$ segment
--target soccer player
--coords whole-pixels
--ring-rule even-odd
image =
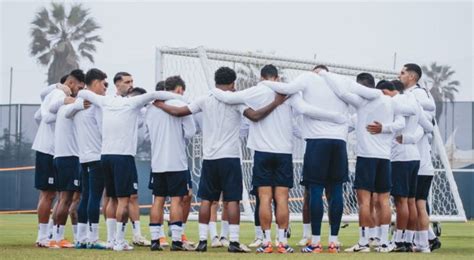
[[[276,201],[276,218],[279,225],[278,234],[279,242],[277,252],[282,253],[291,253],[295,250],[288,245],[286,232],[288,228],[289,216],[288,203],[289,189],[293,187],[293,164],[292,160],[293,138],[293,108],[297,113],[306,115],[311,120],[318,119],[342,123],[346,121],[343,115],[322,110],[303,101],[302,97],[298,94],[292,96],[284,103],[263,119],[259,121],[254,121],[250,124],[249,135],[247,146],[254,151],[254,163],[252,185],[258,187],[258,193],[260,201],[259,211],[261,224],[264,231],[264,244],[256,250],[261,253],[270,253],[274,251],[271,241],[271,226],[272,212],[271,208],[272,200]],[[237,92],[224,91],[217,89],[212,90],[214,96],[224,102],[231,104],[245,104],[251,108],[256,109],[270,103],[276,93],[264,84],[286,88],[287,84],[278,82],[278,72],[275,66],[270,64],[263,67],[261,71],[262,78],[268,78],[265,83]],[[291,94],[298,92],[294,90]]]
[[[60,94],[50,101],[49,112],[56,115],[56,120],[45,119],[46,123],[55,124],[54,145],[54,165],[57,175],[57,183],[56,187],[59,192],[59,201],[56,216],[52,242],[53,246],[58,246],[62,248],[70,248],[75,246],[64,238],[64,230],[74,193],[80,191],[80,167],[78,155],[78,151],[74,127],[72,120],[66,117],[67,108],[74,106],[71,103],[67,104],[62,96]],[[70,73],[76,82],[76,84],[70,84],[71,96],[75,97],[80,89],[84,88],[84,73],[80,70],[76,70]],[[74,97],[71,101],[75,101]]]
[[[117,198],[117,208],[115,214],[116,223],[111,219],[107,219],[108,233],[113,231],[115,225],[115,239],[113,248],[115,251],[130,250],[134,249],[124,240],[127,219],[126,212],[128,208],[131,195],[136,193],[138,188],[137,179],[137,172],[134,159],[136,153],[138,140],[137,136],[138,118],[142,107],[146,104],[156,99],[180,98],[180,96],[166,92],[153,92],[133,97],[111,96],[104,96],[98,95],[88,90],[84,90],[79,93],[79,97],[90,101],[91,103],[100,107],[102,111],[102,137],[101,160],[105,177],[105,186],[108,197]],[[113,242],[109,240],[108,243]]]
[[[105,249],[105,245],[99,242],[99,229],[100,203],[104,188],[104,173],[103,173],[100,159],[102,118],[100,108],[83,99],[77,98],[73,106],[67,106],[66,118],[72,118],[76,135],[79,154],[79,160],[81,164],[81,179],[82,195],[78,210],[78,230],[76,248]],[[99,69],[93,68],[88,71],[85,76],[85,83],[87,89],[99,95],[105,95],[107,87],[106,79],[107,75]]]
[[[188,116],[180,118],[172,116],[154,106],[150,106],[146,112],[145,121],[146,127],[151,141],[153,182],[153,191],[154,199],[150,214],[150,232],[152,236],[151,245],[151,251],[162,250],[159,239],[160,235],[160,228],[163,224],[160,220],[160,216],[164,209],[165,198],[169,196],[171,198],[170,215],[170,226],[172,233],[172,238],[171,251],[189,251],[195,249],[182,241],[183,221],[183,199],[188,193],[188,186],[189,172],[186,149],[186,140],[192,137],[196,133],[196,128],[192,116]],[[185,82],[178,76],[169,77],[165,82],[165,90],[183,96],[185,89]],[[187,104],[181,100],[173,99],[165,102],[175,106],[182,106]]]
[[[247,252],[251,251],[239,242],[240,207],[239,202],[242,198],[242,174],[240,160],[240,143],[239,134],[242,114],[255,120],[265,117],[274,109],[283,102],[284,98],[280,96],[272,97],[272,102],[261,109],[256,111],[241,106],[225,104],[211,95],[199,98],[188,106],[180,107],[173,107],[161,102],[155,104],[172,115],[181,116],[202,112],[203,154],[203,162],[198,194],[201,199],[201,205],[199,213],[199,234],[200,240],[196,250],[202,252],[207,251],[207,243],[211,206],[214,201],[218,201],[222,191],[223,195],[223,201],[228,203],[228,208],[230,241],[228,249],[229,252]],[[226,91],[235,91],[236,72],[228,67],[221,67],[215,73],[215,80],[216,88]]]
[[[54,199],[56,196],[56,191],[57,175],[53,165],[54,149],[54,123],[49,124],[44,121],[49,117],[56,117],[48,111],[52,101],[59,97],[68,103],[72,102],[72,99],[68,97],[71,92],[71,88],[75,88],[82,83],[69,73],[67,79],[63,82],[67,85],[59,84],[54,84],[45,89],[41,94],[42,103],[39,110],[35,115],[35,119],[40,123],[32,147],[36,151],[35,174],[35,188],[40,191],[37,208],[38,216],[38,236],[36,242],[37,247],[49,247],[50,244],[48,240],[50,231],[48,226],[52,221],[49,220],[50,213]],[[53,241],[52,247],[57,247]]]
[[[321,120],[316,120],[305,115],[302,131],[303,137],[306,141],[306,149],[304,157],[303,174],[303,181],[310,189],[310,209],[312,236],[311,244],[301,250],[306,253],[318,253],[323,251],[320,241],[321,223],[324,211],[322,197],[325,187],[330,190],[330,212],[331,234],[328,247],[330,252],[338,252],[339,244],[337,240],[343,208],[342,189],[342,183],[346,181],[348,172],[346,142],[348,127],[345,121],[333,123],[336,116]],[[315,106],[322,107],[328,110],[338,112],[332,114],[340,114],[344,115],[348,113],[348,105],[337,97],[321,77],[315,73],[326,69],[319,66],[311,72],[303,73],[290,83],[285,83],[266,81],[262,82],[280,94],[293,94],[301,92],[303,100]]]

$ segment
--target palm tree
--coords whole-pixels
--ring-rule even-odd
[[[427,76],[427,83],[432,85],[431,86],[430,92],[435,100],[437,108],[436,113],[436,120],[439,121],[440,116],[442,110],[445,116],[445,139],[447,134],[447,107],[444,103],[448,100],[452,105],[452,119],[454,122],[454,104],[455,96],[454,92],[459,92],[457,88],[460,84],[458,80],[451,80],[451,77],[454,75],[455,71],[451,69],[451,67],[447,65],[439,65],[435,62],[431,63],[429,68],[426,66],[422,66],[423,73]]]
[[[236,64],[235,68],[237,76],[236,85],[236,89],[238,90],[242,90],[256,85],[258,82],[260,78],[259,76],[258,69],[255,65],[251,64],[239,63],[240,64]]]
[[[49,11],[44,7],[37,13],[32,23],[31,35],[32,39],[30,47],[30,52],[32,56],[36,57],[39,63],[44,66],[49,66],[47,83],[51,84],[57,82],[62,76],[79,67],[79,63],[80,57],[85,58],[93,63],[94,59],[92,53],[96,51],[95,43],[103,41],[99,35],[91,35],[100,27],[90,15],[89,9],[85,9],[81,4],[74,4],[70,7],[68,15],[64,4],[60,3],[52,3]]]

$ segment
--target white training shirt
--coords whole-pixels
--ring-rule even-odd
[[[181,99],[182,97],[178,95],[163,91],[152,92],[137,96],[132,97],[110,96],[100,96],[88,90],[83,90],[78,92],[78,97],[88,100],[92,103],[99,106],[102,110],[102,142],[101,155],[130,155],[135,156],[137,151],[137,136],[138,118],[142,107],[146,104],[156,99],[165,100],[175,98]]]
[[[51,105],[59,100],[63,102],[66,96],[63,91],[57,89],[53,89],[45,98],[40,107],[41,119],[34,141],[31,149],[50,155],[54,155],[54,139],[55,125],[56,115],[49,112]]]
[[[202,111],[202,122],[201,129],[203,137],[203,159],[208,160],[212,160],[224,158],[240,158],[240,141],[239,134],[242,114],[244,113],[245,107],[237,105],[231,105],[221,102],[211,95],[200,97],[187,106],[193,115]]]
[[[90,108],[84,109],[83,103],[85,101],[81,98],[77,98],[72,108],[67,110],[66,117],[72,118],[76,132],[76,135],[78,148],[80,163],[85,163],[97,161],[100,161],[101,153],[101,143],[102,138],[101,134],[102,118],[102,110],[96,105],[91,104]]]
[[[147,110],[145,116],[145,126],[150,138],[151,146],[151,164],[152,172],[157,173],[171,172],[188,170],[188,161],[186,149],[186,139],[190,138],[196,133],[196,128],[192,114],[184,117],[175,117],[152,105]],[[179,107],[186,106],[187,104],[181,100],[173,99],[165,102],[166,104]]]
[[[72,119],[66,117],[66,113],[75,106],[75,103],[66,105],[62,105],[57,112],[55,128],[54,143],[55,158],[60,157],[75,156],[79,156],[79,152],[76,138],[77,134],[75,129],[74,124]]]

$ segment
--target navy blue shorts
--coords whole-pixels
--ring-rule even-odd
[[[78,156],[68,156],[66,157],[58,157],[54,158],[54,163],[56,170],[58,178],[57,179],[57,191],[70,191],[74,192],[81,191],[80,184],[81,168]]]
[[[157,173],[153,173],[153,195],[161,197],[180,197],[184,196],[188,194],[188,176],[189,170],[185,170],[187,171],[165,172]]]
[[[221,158],[223,159],[209,160],[203,160],[198,192],[198,197],[204,200],[213,201],[218,201],[222,192],[223,194],[223,201],[238,201],[242,200],[243,185],[242,180],[242,174],[240,160],[239,158]]]
[[[130,155],[102,155],[101,157],[102,167],[104,172],[105,180],[106,195],[109,197],[129,197],[134,194],[136,194],[138,189],[137,176],[137,171],[135,163],[134,157]]]
[[[427,200],[431,186],[433,176],[430,176],[418,175],[417,179],[416,196],[416,200]]]
[[[35,172],[35,188],[39,190],[46,191],[56,191],[57,175],[56,170],[54,164],[53,156],[51,155],[36,151]]]
[[[420,164],[420,161],[397,161],[391,162],[392,172],[392,188],[391,195],[393,196],[400,197],[415,198],[416,192],[418,172]]]
[[[269,187],[267,186],[276,187],[284,187],[293,188],[293,169],[292,154],[288,154],[274,153],[255,151],[254,156],[253,174],[252,181],[252,185],[255,187]]]
[[[354,189],[359,189],[366,190],[372,192],[379,193],[383,193],[390,192],[392,184],[391,173],[391,163],[389,159],[371,158],[361,157],[357,157],[355,174]]]
[[[313,185],[321,185],[325,186],[331,184],[339,184],[348,181],[348,159],[346,147],[346,142],[342,140],[332,139],[306,139],[306,150],[304,155],[303,172],[303,183],[310,187]]]

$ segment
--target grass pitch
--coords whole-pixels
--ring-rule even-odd
[[[384,254],[372,252],[368,253],[349,254],[343,252],[337,255],[324,253],[319,256],[302,254],[296,244],[300,240],[302,232],[302,226],[300,222],[291,223],[292,235],[288,242],[294,247],[296,252],[290,255],[281,255],[277,254],[259,255],[254,253],[246,254],[229,254],[224,248],[215,249],[208,247],[208,252],[204,253],[188,252],[170,252],[168,248],[160,252],[151,252],[149,248],[137,247],[132,252],[117,252],[101,250],[53,249],[36,248],[34,244],[37,233],[37,224],[36,216],[31,214],[13,215],[0,215],[0,259],[69,259],[73,258],[86,259],[175,259],[265,259],[275,258],[284,259],[290,258],[295,259],[307,259],[317,257],[326,257],[337,258],[348,257],[356,259],[375,259],[379,260],[399,258],[420,259],[461,259],[474,259],[474,220],[466,223],[442,223],[441,249],[430,254],[412,253],[394,253]],[[340,238],[344,248],[351,246],[358,241],[358,231],[356,223],[351,223],[347,228],[341,229]],[[253,240],[254,234],[253,223],[243,222],[241,226],[240,241],[247,244]],[[186,227],[186,234],[191,241],[198,241],[198,235],[197,222],[191,220]],[[148,222],[148,216],[141,216],[142,231],[149,239]],[[327,246],[327,235],[328,227],[326,222],[323,227],[323,246]],[[100,236],[105,241],[106,230],[104,222],[101,218]],[[65,237],[72,240],[72,229],[68,224]],[[131,227],[127,227],[127,239],[131,240]]]

